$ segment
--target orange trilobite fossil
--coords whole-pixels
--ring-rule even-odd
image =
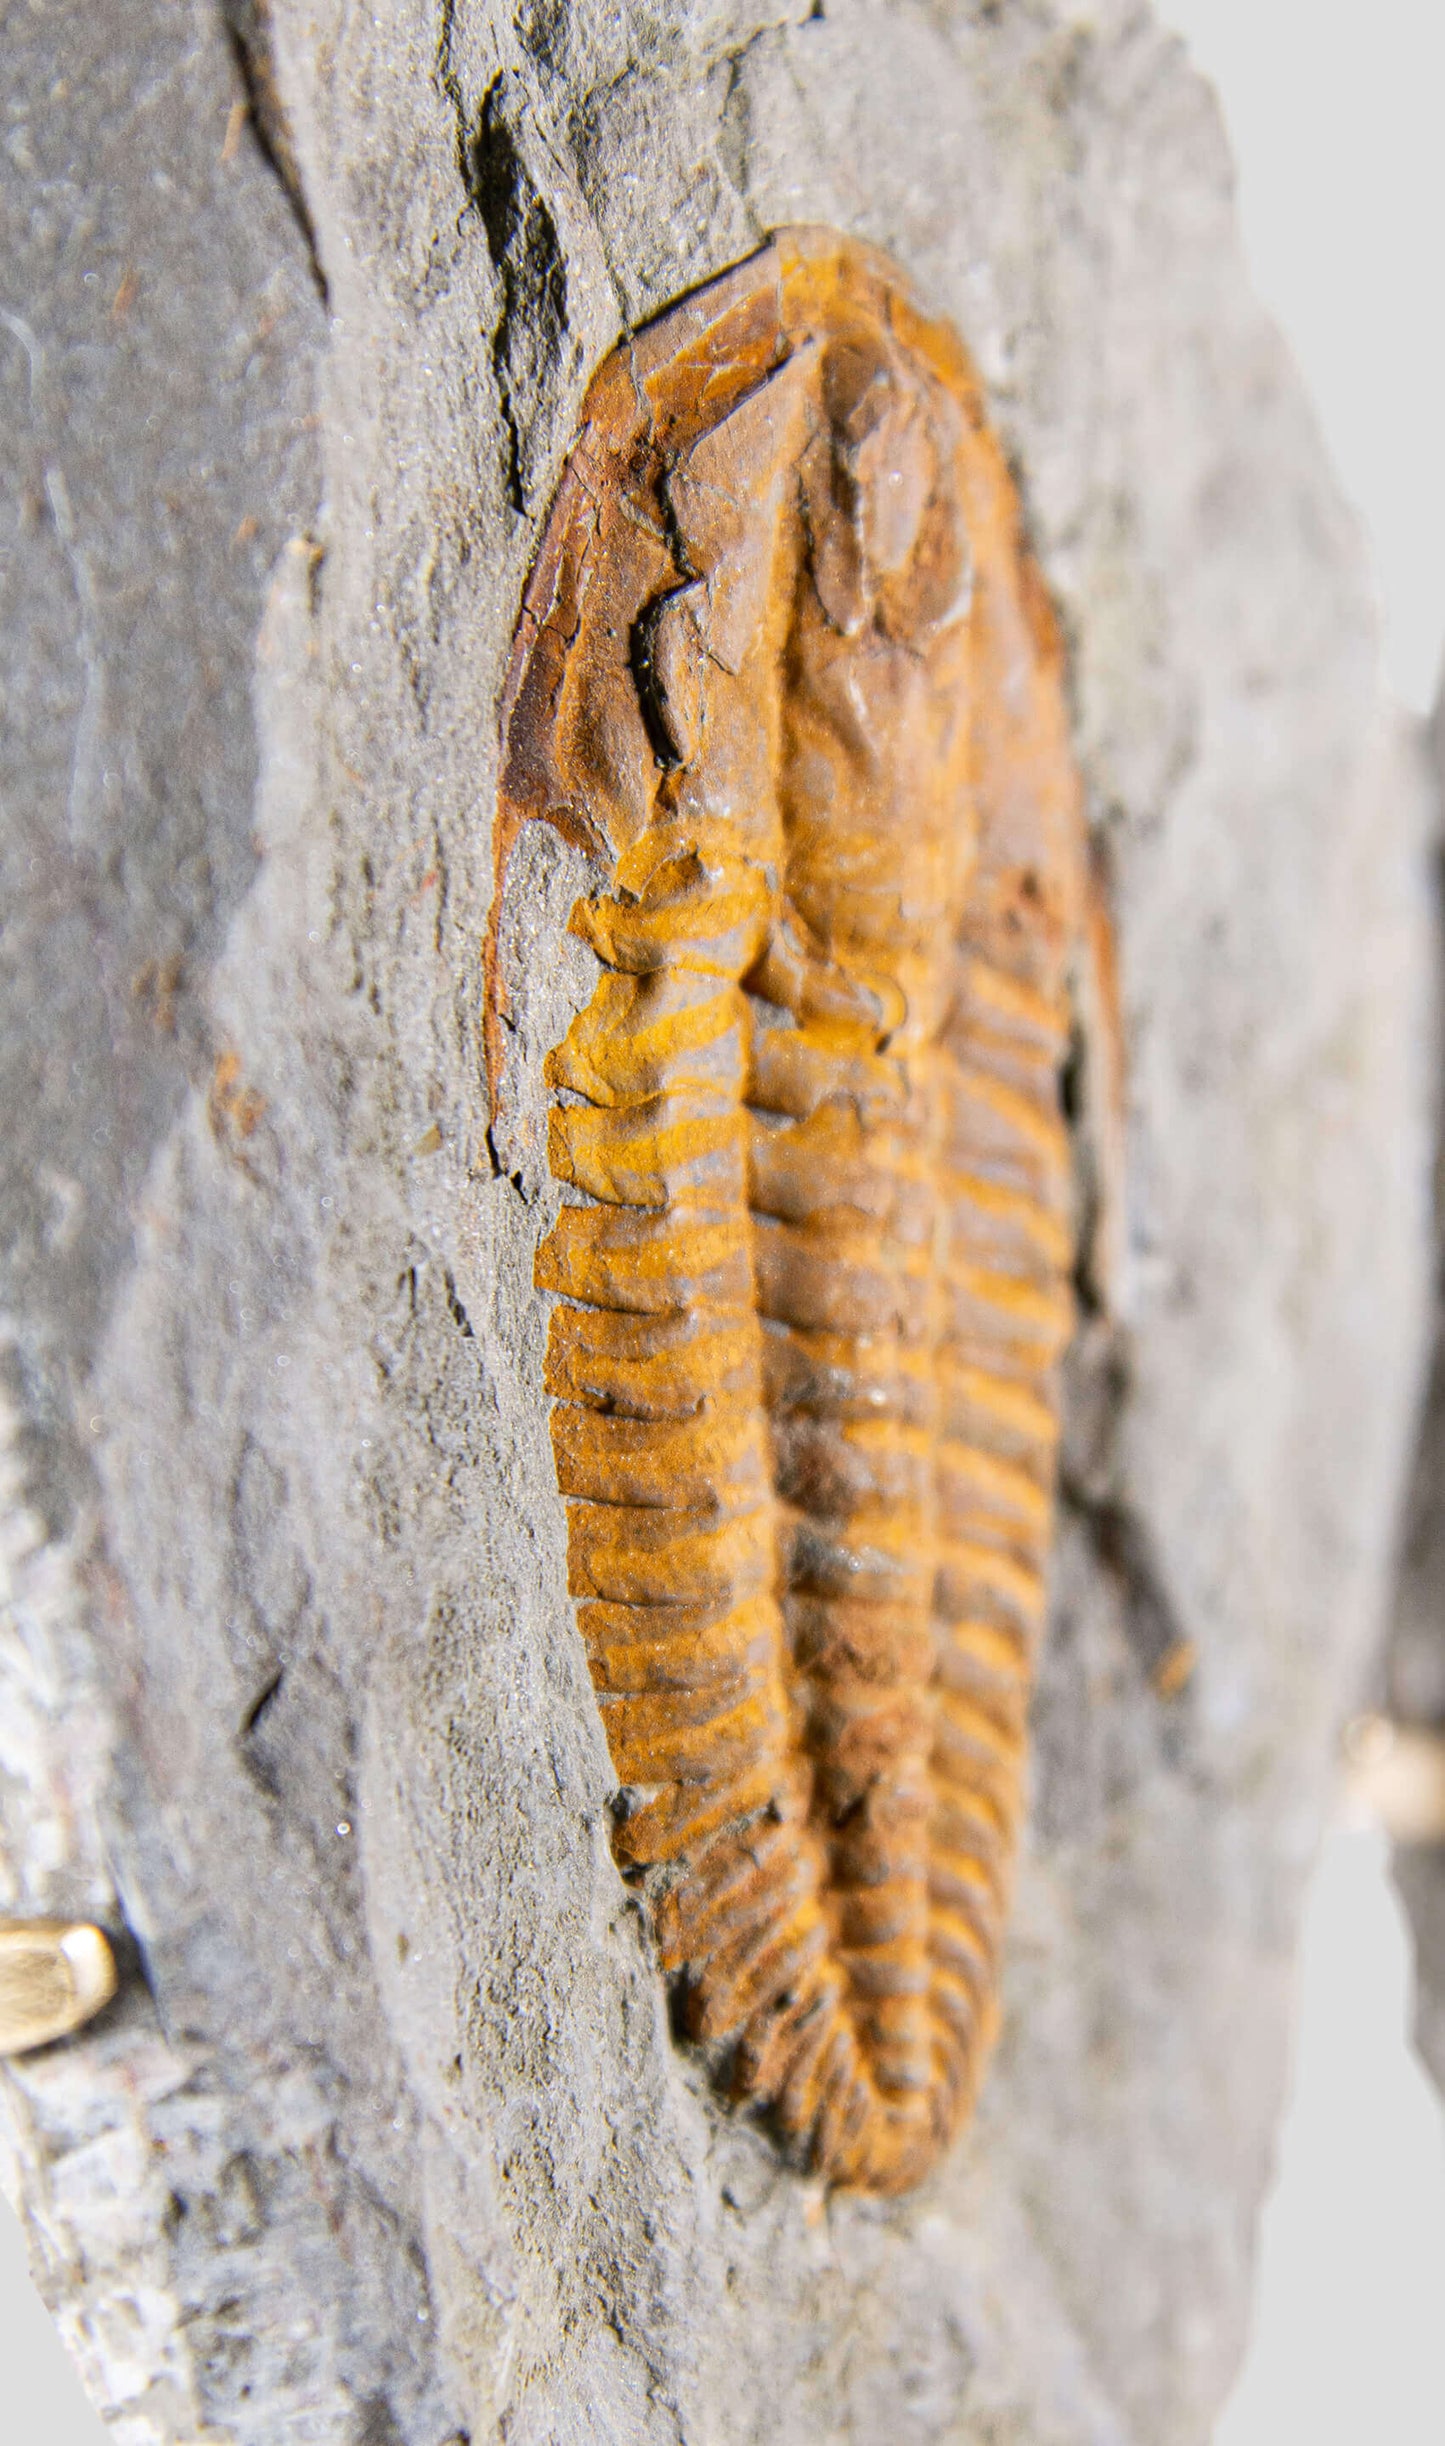
[[[603,860],[607,883],[570,921],[601,967],[593,996],[550,1057],[550,1161],[565,1201],[537,1256],[536,1283],[556,1296],[545,1367],[556,1469],[568,1508],[569,1578],[620,1789],[615,1856],[643,1884],[684,2027],[799,2154],[834,2181],[893,2193],[919,2178],[970,2108],[990,2043],[1051,1528],[1060,1356],[1071,1329],[1072,1171],[1058,1083],[1069,1032],[1069,966],[1086,912],[1086,842],[1053,613],[1023,541],[1017,498],[965,353],[880,254],[824,231],[793,230],[620,345],[594,378],[524,603],[505,699],[497,893],[520,825],[542,817]],[[499,1060],[494,914],[488,1063]]]

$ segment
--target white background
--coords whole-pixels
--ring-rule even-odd
[[[1160,0],[1159,14],[1182,33],[1220,93],[1240,167],[1240,213],[1256,285],[1299,357],[1344,487],[1365,521],[1379,574],[1389,676],[1404,701],[1423,711],[1434,698],[1445,628],[1445,8],[1436,0]],[[1378,1834],[1341,1823],[1326,1842],[1304,1935],[1294,2101],[1280,2140],[1280,2182],[1265,2216],[1254,2343],[1238,2389],[1216,2432],[1215,2446],[1438,2446],[1445,2440],[1445,2138],[1439,2106],[1405,2043],[1409,1978],[1405,1937]],[[0,2202],[0,2383],[6,2439],[16,2446],[100,2446],[104,2435],[26,2278],[20,2229]]]

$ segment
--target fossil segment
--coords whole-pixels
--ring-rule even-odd
[[[1058,1086],[1083,893],[1083,832],[1053,616],[1022,541],[1017,499],[966,357],[949,329],[922,316],[887,259],[828,232],[793,230],[619,347],[596,375],[528,591],[505,700],[498,879],[522,822],[543,817],[603,858],[608,884],[571,919],[601,965],[595,993],[550,1059],[550,1160],[566,1201],[537,1258],[537,1283],[557,1296],[545,1365],[558,1479],[569,1508],[569,1578],[620,1787],[616,1857],[644,1885],[686,2030],[712,2051],[721,2077],[833,2180],[889,2193],[916,2181],[970,2108],[990,2042],[1051,1518],[1059,1356],[1071,1325],[1070,1174]],[[494,949],[488,1008],[494,1086],[499,1059]]]

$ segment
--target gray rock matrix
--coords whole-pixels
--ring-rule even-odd
[[[1400,1723],[1427,1727],[1445,1739],[1445,1139],[1437,1115],[1435,1198],[1436,1261],[1432,1364],[1401,1531],[1395,1601],[1389,1635],[1370,1694]],[[1395,1880],[1411,1926],[1416,1952],[1415,2044],[1438,2089],[1445,2093],[1445,1843],[1399,1846],[1395,1856]],[[1430,728],[1429,749],[1439,802],[1445,806],[1445,688],[1443,684]],[[1445,1028],[1436,1009],[1436,1092],[1445,1061]],[[1445,849],[1444,823],[1436,857]]]
[[[1340,1715],[1354,1701],[1382,1623],[1428,1311],[1432,955],[1424,750],[1384,705],[1364,557],[1282,347],[1247,291],[1213,102],[1138,0],[625,0],[272,0],[274,67],[305,211],[258,143],[231,34],[210,0],[9,1],[0,382],[3,387],[5,1356],[8,1613],[0,1637],[0,1909],[84,1909],[129,1932],[133,1975],[105,2020],[0,2081],[0,2172],[31,2224],[39,2278],[118,2446],[594,2446],[1201,2446],[1242,2349],[1253,2233],[1285,2071],[1292,1941]],[[550,1214],[539,1060],[590,986],[565,922],[582,870],[547,836],[518,856],[502,914],[518,1096],[490,1140],[480,1074],[480,950],[490,903],[497,697],[522,584],[589,372],[619,334],[786,223],[813,218],[881,242],[974,349],[1070,636],[1079,743],[1120,927],[1130,1066],[1129,1264],[1122,1325],[1086,1332],[1073,1367],[1064,1510],[1000,2053],[976,2129],[907,2203],[829,2199],[719,2104],[670,2032],[645,1925],[610,1861],[609,1765],[566,1592],[531,1255]],[[1159,1657],[1181,1637],[1199,1652],[1187,1690],[1160,1695]]]

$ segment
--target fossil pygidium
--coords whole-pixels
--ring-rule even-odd
[[[537,1284],[557,1295],[545,1367],[574,1598],[620,1788],[615,1855],[644,1885],[685,2030],[710,2049],[721,2077],[833,2181],[893,2192],[918,2179],[970,2106],[990,2042],[1051,1523],[1059,1358],[1071,1327],[1070,1154],[1059,1098],[1071,957],[1085,907],[1084,825],[1064,706],[1060,640],[974,373],[951,330],[921,313],[888,260],[831,232],[793,230],[620,345],[594,379],[525,599],[505,699],[497,879],[523,821],[543,817],[602,860],[607,882],[571,919],[601,965],[594,995],[550,1058],[550,1161],[565,1202],[537,1257]],[[493,955],[488,1060],[500,1054]]]

